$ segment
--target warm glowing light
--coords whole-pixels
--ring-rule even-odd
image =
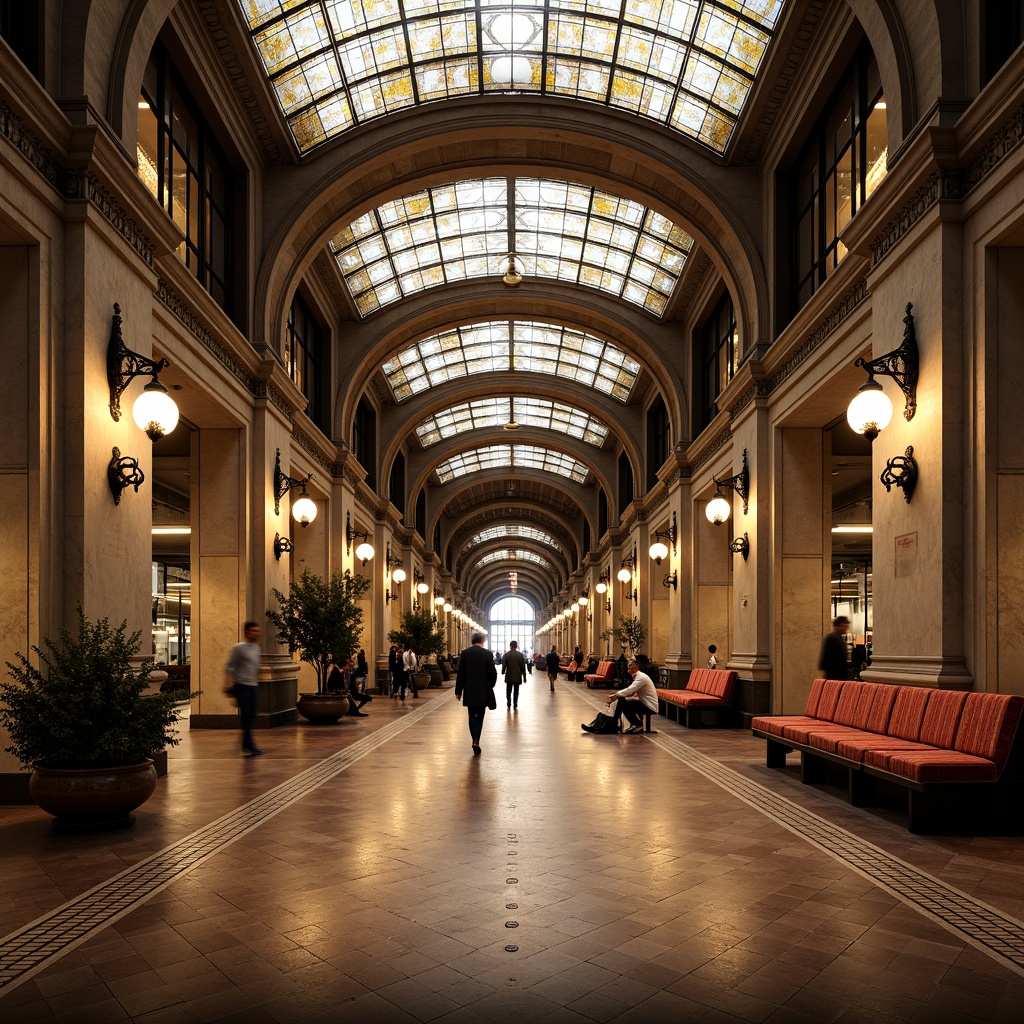
[[[869,525],[845,525],[831,528],[831,533],[836,534],[869,534],[873,533],[873,526]]]
[[[178,408],[165,386],[154,378],[143,390],[142,394],[136,400],[133,407],[133,418],[138,427],[145,431],[153,442],[173,431],[177,424],[179,416]]]
[[[657,541],[650,546],[649,553],[651,558],[655,560],[657,564],[660,564],[662,559],[668,556],[668,548],[662,541]]]
[[[608,587],[606,583],[602,581],[596,585],[595,589],[598,594],[603,594],[607,591]]]
[[[719,491],[708,503],[705,510],[705,514],[709,522],[716,525],[719,525],[727,521],[731,513],[731,504]]]
[[[867,381],[858,389],[858,393],[849,404],[847,415],[849,426],[856,432],[872,440],[890,423],[893,411],[892,403],[885,394],[881,385],[870,376]]]
[[[191,527],[185,526],[179,526],[177,527],[152,527],[151,531],[151,535],[155,536],[160,535],[191,535]]]
[[[424,582],[417,583],[416,589],[418,594],[422,595],[428,593],[430,588],[429,585]]]
[[[631,578],[631,572],[628,568],[622,567],[617,574],[618,580],[622,582],[628,582]]]
[[[407,574],[405,570],[401,568],[396,568],[392,574],[392,578],[395,583],[403,583],[407,578]]]
[[[305,527],[315,520],[317,515],[317,507],[314,501],[307,494],[304,489],[302,493],[294,502],[292,506],[292,514],[293,518],[300,526]]]
[[[434,604],[438,606],[444,606],[445,600],[442,595],[434,598]]]
[[[364,541],[363,543],[359,544],[355,551],[356,558],[364,563],[374,557],[374,549],[372,545]]]

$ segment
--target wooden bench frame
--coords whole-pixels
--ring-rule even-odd
[[[958,807],[972,806],[998,816],[1014,835],[1024,834],[1024,744],[1021,740],[1021,728],[1017,729],[1002,769],[994,780],[960,781],[939,780],[924,782],[788,737],[783,738],[756,723],[815,720],[839,738],[845,729],[852,735],[873,734],[874,730],[834,723],[830,717],[820,717],[812,703],[815,693],[813,687],[807,709],[816,713],[803,716],[760,716],[753,721],[752,734],[766,740],[766,765],[771,768],[785,768],[787,753],[796,752],[800,754],[800,776],[803,784],[823,783],[829,765],[837,766],[846,773],[846,795],[851,806],[869,806],[876,801],[878,779],[906,790],[908,829],[913,835],[940,832],[943,819]],[[923,744],[918,748],[924,752],[955,749]],[[889,684],[857,683],[861,686],[884,686]],[[825,684],[826,680],[816,680],[814,685]],[[826,681],[840,686],[843,681]],[[890,734],[877,733],[881,738]]]

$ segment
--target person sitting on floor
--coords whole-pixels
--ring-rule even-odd
[[[628,686],[611,694],[607,702],[609,706],[615,702],[614,718],[618,725],[621,716],[625,716],[632,726],[624,732],[631,734],[642,733],[644,729],[643,721],[644,713],[640,710],[641,706],[656,714],[658,710],[657,690],[651,678],[640,670],[638,662],[634,659],[630,659],[627,664],[627,671],[633,679]]]

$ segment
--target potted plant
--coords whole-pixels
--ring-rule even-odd
[[[43,648],[32,647],[39,660],[38,668],[18,653],[18,664],[6,663],[13,682],[0,682],[0,721],[8,728],[12,744],[5,749],[32,770],[28,789],[39,807],[55,816],[54,827],[63,831],[114,829],[134,823],[132,812],[154,792],[157,777],[152,754],[180,741],[174,731],[177,702],[190,696],[187,691],[145,693],[153,663],[150,659],[137,668],[130,661],[140,651],[140,631],[126,635],[127,621],[114,629],[106,618],[90,622],[79,606],[77,634],[61,627],[56,641],[44,637]]]
[[[630,657],[635,656],[641,649],[647,638],[647,630],[636,616],[628,617],[622,614],[619,626],[609,627],[600,634],[603,639],[614,638]]]
[[[299,578],[291,582],[287,596],[274,588],[272,592],[281,610],[267,612],[268,617],[278,630],[278,643],[288,646],[290,654],[298,653],[300,659],[313,667],[316,674],[316,693],[301,693],[296,708],[311,724],[333,724],[348,712],[349,700],[346,693],[330,693],[327,684],[332,662],[341,665],[358,649],[362,632],[363,611],[357,600],[371,585],[366,576],[337,571],[328,579],[305,569]]]
[[[423,670],[423,662],[425,658],[439,655],[445,651],[445,636],[443,630],[436,627],[432,614],[427,610],[415,610],[402,613],[400,627],[389,632],[388,637],[389,641],[404,648],[407,643],[411,643],[414,652],[420,660],[421,671],[417,672],[417,687],[424,688],[431,685],[430,672]],[[440,670],[438,670],[437,684],[440,685]]]

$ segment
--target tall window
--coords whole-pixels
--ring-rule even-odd
[[[536,618],[533,607],[524,599],[517,597],[506,597],[497,601],[490,609],[487,645],[491,649],[503,653],[509,649],[509,643],[513,640],[517,641],[519,649],[526,657],[535,650],[535,640],[534,633]]]
[[[361,467],[365,470],[367,486],[376,491],[376,417],[374,409],[362,398],[358,405],[354,421],[352,450]]]
[[[1022,23],[1024,23],[1024,0],[985,0],[982,5],[981,14],[982,62],[982,85],[987,84],[1006,62],[1022,41]]]
[[[41,80],[41,19],[42,9],[40,0],[0,0],[0,35],[7,43],[33,76]]]
[[[296,293],[290,307],[286,329],[284,355],[287,372],[293,381],[307,399],[307,414],[325,433],[329,432],[325,421],[325,403],[322,399],[324,380],[321,363],[321,354],[323,350],[323,331],[302,296]]]
[[[400,512],[404,513],[405,507],[405,456],[400,452],[396,456],[392,466],[389,482],[389,500]]]
[[[598,529],[599,537],[603,537],[608,529],[608,520],[609,516],[608,509],[608,502],[607,495],[602,487],[598,493]]]
[[[425,538],[426,532],[426,506],[425,489],[421,488],[417,497],[415,512],[415,527],[420,536]]]
[[[837,267],[847,252],[838,236],[886,174],[887,142],[886,108],[877,63],[868,45],[863,43],[812,131],[794,166],[791,195],[792,217],[791,252],[792,314],[799,310]]]
[[[739,358],[739,339],[734,308],[730,294],[726,291],[698,332],[698,350],[700,362],[699,403],[695,404],[695,411],[699,418],[695,426],[695,433],[704,429],[716,415],[716,403],[719,396],[736,372]]]
[[[668,458],[669,446],[669,425],[667,409],[663,399],[659,396],[652,405],[647,415],[647,488],[652,488],[657,482],[658,471]]]
[[[621,453],[618,460],[618,477],[620,518],[622,513],[634,499],[634,479],[632,467],[626,453]]]
[[[157,43],[147,65],[139,103],[137,139],[138,174],[186,237],[177,251],[185,265],[225,311],[231,314],[234,240],[233,173],[210,128],[203,119],[197,105],[179,77],[165,49]]]

